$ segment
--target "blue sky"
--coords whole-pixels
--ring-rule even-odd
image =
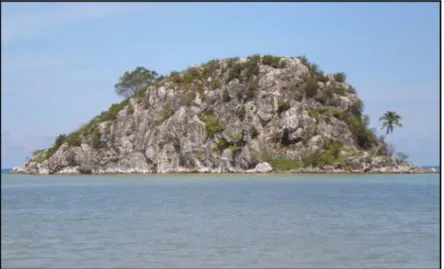
[[[380,129],[378,119],[386,110],[393,110],[403,116],[404,129],[396,129],[388,141],[396,146],[396,150],[408,153],[411,161],[423,165],[439,164],[439,64],[439,3],[2,3],[1,15],[2,113],[2,167],[13,167],[21,164],[34,149],[48,146],[59,133],[69,133],[120,99],[115,95],[113,86],[123,73],[140,65],[163,74],[216,58],[251,55],[256,53],[289,56],[305,55],[327,73],[344,71],[365,105],[365,112],[371,117],[371,126]]]

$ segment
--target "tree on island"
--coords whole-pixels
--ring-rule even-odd
[[[381,130],[387,129],[386,130],[383,141],[389,135],[387,134],[393,133],[394,127],[395,126],[402,128],[403,126],[400,122],[401,118],[402,119],[400,115],[399,115],[395,112],[391,111],[387,111],[379,120],[383,123],[382,126]],[[380,144],[379,144],[375,152],[375,154],[377,154],[379,150],[380,146]]]
[[[132,96],[137,92],[143,88],[147,87],[153,84],[159,76],[157,72],[149,70],[143,67],[136,67],[134,71],[128,72],[128,71],[121,77],[120,77],[119,81],[115,86],[115,90],[116,94],[124,97],[128,97]]]

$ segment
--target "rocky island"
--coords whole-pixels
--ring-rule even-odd
[[[59,135],[50,148],[35,151],[30,159],[20,167],[14,168],[13,173],[36,174],[90,174],[199,172],[216,173],[294,172],[299,173],[418,173],[431,172],[409,163],[405,159],[393,157],[383,137],[377,137],[374,130],[369,129],[369,117],[363,113],[363,103],[358,97],[356,90],[348,84],[345,73],[325,74],[305,57],[282,57],[253,55],[247,58],[235,58],[216,60],[178,72],[173,72],[165,77],[141,67],[124,74],[116,86],[116,92],[126,98],[120,103],[114,105],[77,130],[67,135]],[[390,111],[385,114],[383,127],[389,135],[393,130],[393,126],[400,126],[400,116]]]

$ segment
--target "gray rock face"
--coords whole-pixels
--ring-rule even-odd
[[[30,161],[15,169],[15,173],[40,174],[59,174],[76,173],[81,174],[122,173],[229,172],[253,171],[270,172],[273,168],[264,161],[270,157],[299,160],[305,155],[322,150],[326,139],[334,139],[342,144],[345,151],[360,151],[354,135],[345,122],[330,115],[321,119],[314,116],[313,112],[323,108],[331,112],[333,108],[344,112],[359,101],[355,93],[333,94],[332,100],[336,100],[335,104],[324,104],[319,100],[307,96],[301,88],[306,82],[309,70],[298,58],[284,57],[278,62],[286,66],[274,67],[259,62],[257,73],[247,75],[248,70],[244,68],[241,73],[233,78],[232,65],[246,63],[248,59],[239,59],[230,65],[229,60],[220,60],[217,66],[207,78],[196,78],[192,83],[178,82],[168,78],[143,90],[141,94],[130,98],[115,115],[104,120],[102,116],[98,116],[86,127],[78,132],[79,139],[78,143],[64,143],[48,158],[42,158],[44,152],[32,157]],[[378,169],[389,164],[385,159],[375,159],[369,163],[361,159],[349,159],[346,164],[353,169]],[[331,75],[327,83],[318,83],[317,93],[322,94],[333,83]],[[203,75],[206,66],[196,67]],[[283,109],[284,105],[288,105],[287,109]]]
[[[262,162],[264,163],[260,163],[256,165],[255,170],[256,172],[261,173],[268,173],[272,171],[273,170],[272,166],[268,163],[266,162]]]

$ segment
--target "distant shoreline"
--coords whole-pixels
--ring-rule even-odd
[[[285,171],[273,171],[268,173],[252,172],[232,172],[226,173],[204,172],[183,172],[161,173],[104,173],[82,174],[75,173],[55,174],[48,175],[44,174],[32,174],[13,172],[12,173],[12,169],[8,174],[22,175],[33,176],[129,176],[142,176],[157,175],[166,176],[173,175],[177,176],[184,175],[271,175],[269,174],[279,175],[320,175],[384,175],[388,174],[395,175],[410,175],[433,174],[440,174],[440,171],[438,170],[434,172],[429,170],[425,171],[417,172],[390,172],[392,171],[384,172],[307,172]]]

